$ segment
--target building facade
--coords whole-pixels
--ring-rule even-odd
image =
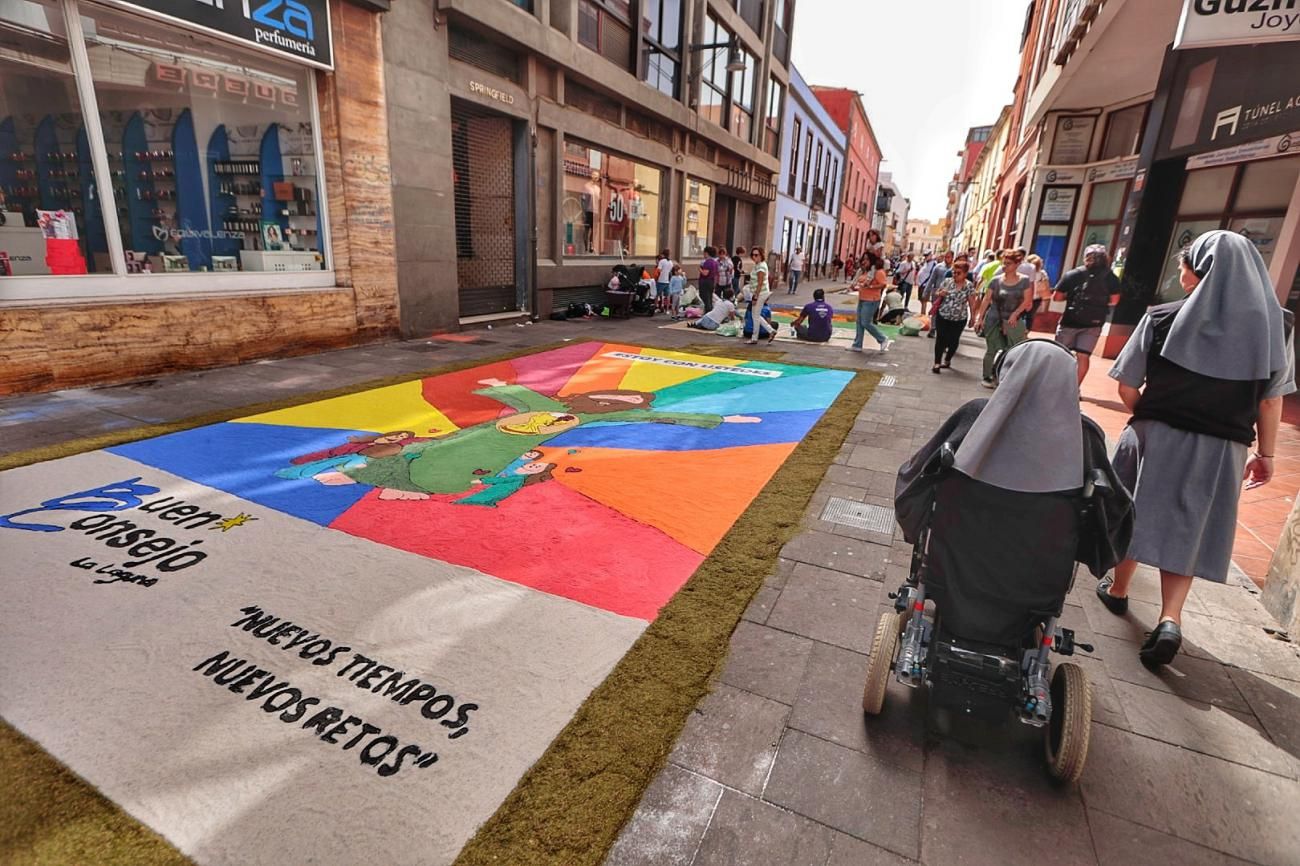
[[[814,87],[813,91],[846,136],[846,152],[839,232],[836,251],[839,256],[859,255],[866,249],[866,233],[873,227],[880,163],[882,159],[881,151],[858,92],[843,88]]]
[[[161,17],[144,4],[121,3],[109,8],[75,0],[13,0],[0,13],[0,238],[0,393],[70,387],[335,347],[391,335],[398,329],[397,270],[393,254],[393,207],[379,13],[386,4],[309,0],[297,16],[263,28],[277,36],[257,44],[245,36],[249,6],[190,4]]]
[[[1041,128],[1041,141],[1026,206],[1023,242],[1063,269],[1079,264],[1086,245],[1099,242],[1110,247],[1125,285],[1125,299],[1114,316],[1104,352],[1115,357],[1148,305],[1179,297],[1175,254],[1206,230],[1224,228],[1250,236],[1265,259],[1278,296],[1292,311],[1300,311],[1300,158],[1291,147],[1300,112],[1293,82],[1300,80],[1300,36],[1273,43],[1172,47],[1185,6],[1178,0],[1108,0],[1104,3],[1041,5],[1025,109],[1026,123]],[[1239,17],[1243,40],[1255,37],[1242,17],[1208,5],[1188,7],[1192,16],[1220,16],[1228,26]]]
[[[906,234],[907,240],[905,252],[910,255],[921,255],[943,250],[945,220],[933,221],[921,219],[909,219],[906,223]]]
[[[994,240],[991,227],[996,193],[1006,150],[1011,106],[1005,106],[992,126],[985,144],[977,155],[972,168],[972,178],[965,194],[964,219],[960,232],[954,232],[960,236],[963,250],[974,246],[981,255],[992,247]]]
[[[910,202],[903,194],[890,172],[880,172],[880,189],[887,194],[888,210],[878,215],[879,221],[883,225],[882,236],[887,256],[901,255],[905,248]]]
[[[393,100],[388,122],[394,150],[394,193],[403,334],[419,334],[502,317],[543,316],[574,301],[600,300],[612,266],[622,263],[652,264],[662,248],[693,270],[707,244],[728,248],[764,244],[772,235],[794,3],[730,0],[402,0],[384,20],[385,70]]]
[[[840,211],[846,136],[796,70],[791,69],[786,116],[782,125],[781,168],[778,176],[775,218],[770,248],[787,261],[793,249],[802,248],[806,274],[822,273],[834,255],[834,244]]]

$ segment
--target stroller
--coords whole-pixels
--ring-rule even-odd
[[[910,576],[892,597],[895,609],[881,615],[872,644],[863,697],[863,710],[869,717],[881,713],[890,676],[912,689],[927,684],[934,703],[968,717],[1000,722],[1013,711],[1022,723],[1042,728],[1049,774],[1065,784],[1079,780],[1089,746],[1092,694],[1085,671],[1074,662],[1050,663],[1050,653],[1072,656],[1076,649],[1093,652],[1058,622],[1080,561],[1099,577],[1122,558],[1132,532],[1132,502],[1107,461],[1104,435],[1094,423],[1083,417],[1083,470],[1080,488],[1063,492],[1021,492],[987,483],[957,470],[959,446],[990,401],[976,400],[961,408],[921,452],[900,470],[896,498],[899,521],[913,547]],[[1070,362],[1065,375],[1074,376],[1072,359],[1063,351],[1060,358]],[[1049,341],[1030,341],[1045,344],[1032,352],[1055,351]]]
[[[616,266],[614,270],[619,281],[621,291],[635,294],[629,307],[633,315],[653,316],[656,312],[654,301],[648,298],[649,288],[641,279],[644,270],[642,266],[631,264]]]

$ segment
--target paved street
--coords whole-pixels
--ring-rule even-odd
[[[945,728],[942,719],[927,720],[924,697],[891,683],[884,715],[865,726],[859,703],[874,622],[906,571],[909,549],[898,537],[820,519],[831,499],[890,507],[894,470],[954,407],[985,392],[978,385],[979,345],[968,337],[952,373],[929,373],[930,341],[911,337],[886,356],[784,344],[792,361],[863,366],[891,376],[869,401],[805,513],[803,532],[791,542],[734,633],[731,652],[711,694],[698,707],[607,861],[612,866],[687,864],[1041,863],[1120,864],[1159,859],[1171,862],[1295,864],[1300,855],[1300,662],[1295,645],[1273,639],[1263,629],[1271,623],[1246,580],[1226,587],[1198,583],[1188,606],[1184,652],[1168,670],[1154,675],[1137,663],[1136,646],[1157,615],[1158,585],[1151,574],[1139,576],[1129,617],[1115,618],[1095,601],[1090,577],[1081,574],[1064,619],[1097,653],[1081,659],[1094,687],[1094,722],[1088,767],[1079,788],[1059,790],[1047,782],[1037,732],[1013,723],[997,729]],[[133,385],[8,398],[0,402],[0,453],[331,388],[558,341],[595,338],[669,347],[723,339],[658,328],[658,318],[510,326],[446,339],[393,343],[175,376]]]

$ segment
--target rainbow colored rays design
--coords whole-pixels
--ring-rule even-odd
[[[112,452],[311,522],[412,553],[441,560],[630,617],[651,620],[717,544],[853,376],[848,372],[757,361],[733,360],[617,344],[588,342],[115,447]],[[340,563],[364,581],[364,564]]]

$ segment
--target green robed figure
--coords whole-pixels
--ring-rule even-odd
[[[526,451],[533,451],[558,435],[590,422],[675,424],[711,429],[723,423],[759,423],[761,419],[753,416],[662,412],[651,409],[654,393],[623,389],[609,389],[555,398],[542,395],[525,386],[512,385],[498,379],[484,379],[478,384],[487,386],[472,393],[499,401],[513,410],[515,414],[456,431],[448,436],[405,446],[398,455],[370,460],[366,465],[341,469],[341,475],[352,481],[379,488],[383,499],[425,499],[431,494],[457,494],[471,489],[486,476],[496,476]],[[322,483],[348,483],[342,477]]]

